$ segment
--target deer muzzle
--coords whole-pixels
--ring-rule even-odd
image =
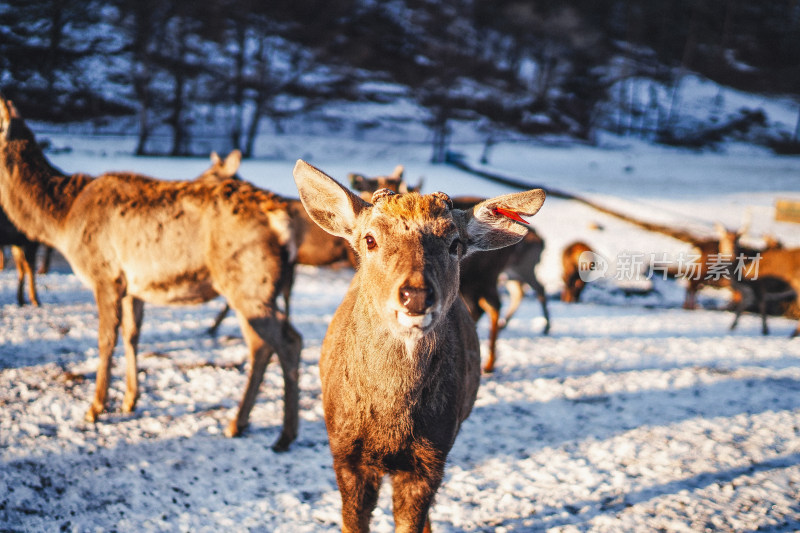
[[[402,308],[397,310],[397,319],[401,326],[408,328],[414,328],[425,329],[430,326],[433,320],[433,314],[432,309],[436,301],[434,290],[429,286],[419,287],[407,286],[403,286],[399,289],[398,298]]]

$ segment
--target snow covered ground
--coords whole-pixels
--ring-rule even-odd
[[[702,295],[703,310],[682,311],[683,285],[658,279],[647,296],[624,296],[620,280],[606,279],[588,287],[585,303],[571,305],[550,300],[553,325],[549,337],[539,335],[544,324],[536,299],[528,298],[499,338],[497,371],[483,378],[476,406],[457,439],[431,516],[435,531],[796,531],[800,527],[800,339],[787,339],[796,322],[783,318],[770,318],[771,336],[761,337],[759,318],[746,315],[736,332],[728,332],[727,291],[708,289]],[[299,438],[287,454],[274,454],[269,447],[278,436],[282,410],[282,381],[278,364],[270,365],[245,437],[231,441],[220,432],[233,414],[245,382],[245,349],[233,317],[226,320],[216,341],[204,334],[223,301],[192,307],[146,307],[140,350],[141,398],[135,415],[119,413],[124,385],[119,353],[111,389],[111,410],[96,426],[82,421],[95,385],[97,319],[92,296],[61,263],[39,279],[41,308],[15,306],[16,276],[9,266],[0,275],[0,531],[337,531],[340,506],[321,410],[318,359],[327,324],[346,289],[351,271],[300,267],[293,295],[293,323],[304,336],[301,370],[301,425]],[[530,182],[582,194],[648,220],[680,225],[710,236],[715,220],[735,228],[750,219],[750,237],[756,244],[765,231],[791,245],[800,246],[800,226],[773,221],[775,198],[800,199],[800,158],[783,158],[736,146],[721,154],[699,154],[640,145],[560,148],[501,143],[491,153],[492,168]],[[296,194],[290,172],[296,158],[303,157],[343,181],[349,171],[380,175],[404,162],[410,183],[424,176],[424,190],[489,196],[510,191],[448,167],[427,165],[428,146],[354,143],[287,136],[273,140],[275,158],[244,161],[241,176],[283,194]],[[538,274],[554,298],[560,289],[560,249],[579,237],[611,259],[628,252],[668,253],[673,259],[690,250],[686,244],[645,232],[578,203],[550,198],[532,221],[547,243]],[[191,178],[208,166],[205,160],[128,157],[129,148],[118,139],[53,139],[55,146],[73,145],[73,150],[50,158],[67,171],[135,170],[165,178]],[[390,487],[385,485],[372,522],[374,531],[392,531]],[[459,146],[470,157],[476,158],[481,146]],[[486,339],[486,322],[480,321],[477,331]]]

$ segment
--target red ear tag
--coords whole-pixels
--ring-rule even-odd
[[[530,224],[520,216],[517,212],[505,209],[498,207],[493,208],[493,213],[496,215],[501,215],[506,217],[516,222],[526,225]]]

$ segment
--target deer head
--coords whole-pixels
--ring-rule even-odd
[[[4,96],[0,92],[0,141],[5,142],[21,139],[26,140],[34,140],[34,136],[31,130],[25,124],[21,116],[11,100],[6,100]]]
[[[716,222],[714,226],[719,242],[718,250],[720,255],[734,257],[738,243],[742,233],[727,228],[720,222]]]
[[[498,197],[480,203],[470,210],[453,209],[449,196],[440,192],[422,196],[418,193],[398,194],[386,189],[377,190],[367,202],[321,171],[301,160],[295,165],[294,176],[303,203],[310,217],[323,229],[348,241],[359,257],[360,265],[352,286],[358,286],[364,307],[381,321],[394,336],[406,338],[418,338],[431,332],[446,318],[451,307],[458,297],[460,260],[473,252],[504,247],[517,243],[528,230],[518,222],[522,216],[533,216],[542,205],[546,194],[540,189]]]
[[[210,153],[211,166],[197,178],[201,180],[212,181],[220,181],[228,179],[240,179],[237,173],[241,163],[242,155],[238,148],[229,153],[227,157],[223,159],[215,152]]]

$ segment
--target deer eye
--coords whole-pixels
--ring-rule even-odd
[[[449,249],[449,253],[453,255],[454,255],[458,254],[462,244],[461,240],[457,238],[455,238],[450,245]]]
[[[373,236],[368,234],[365,238],[366,245],[368,250],[372,250],[376,248],[377,244]]]

